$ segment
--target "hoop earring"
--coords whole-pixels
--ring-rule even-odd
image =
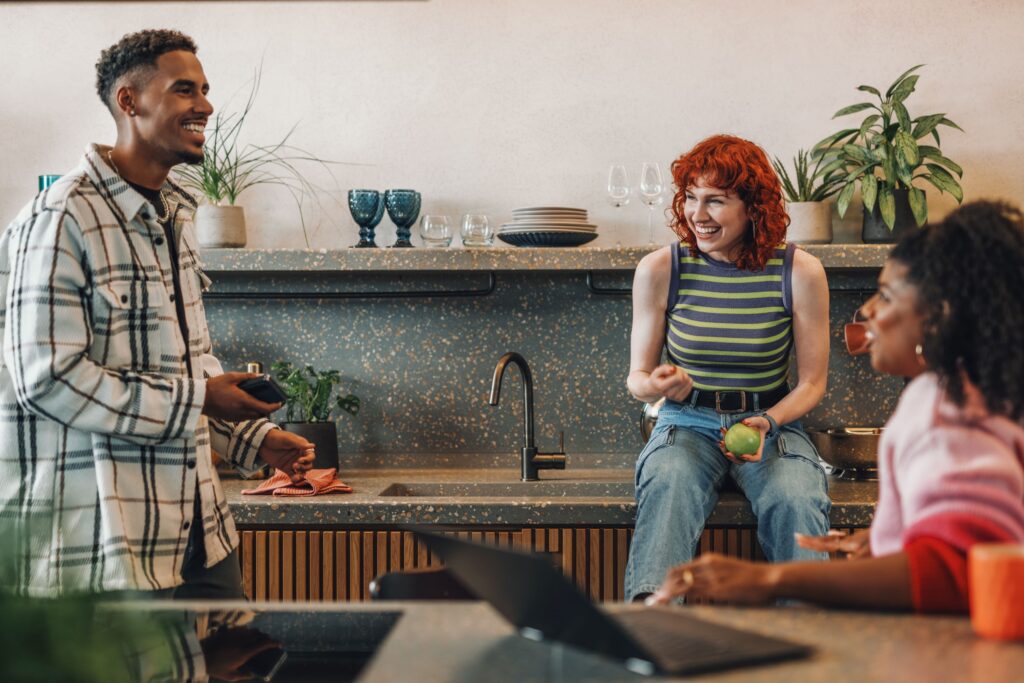
[[[917,361],[922,366],[927,365],[924,357],[924,352],[922,344],[917,344],[914,349]]]

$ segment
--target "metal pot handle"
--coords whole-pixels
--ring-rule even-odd
[[[648,441],[658,419],[660,408],[664,405],[665,399],[661,398],[653,404],[649,403],[645,403],[640,416],[640,431],[644,445]]]

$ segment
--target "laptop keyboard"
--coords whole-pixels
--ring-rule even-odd
[[[652,654],[667,660],[676,661],[712,657],[728,653],[732,648],[731,641],[722,637],[708,637],[707,632],[709,624],[703,621],[698,621],[681,614],[674,614],[659,610],[643,610],[616,614],[615,619],[633,638]]]

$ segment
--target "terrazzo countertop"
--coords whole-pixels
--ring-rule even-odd
[[[343,471],[342,479],[354,489],[353,493],[311,497],[276,497],[268,495],[242,495],[241,490],[257,487],[260,482],[226,478],[222,482],[235,522],[248,526],[364,526],[408,524],[512,526],[582,525],[587,526],[630,526],[635,521],[633,469],[582,469],[541,472],[541,482],[520,482],[517,470],[490,468],[413,470],[393,469]],[[840,480],[830,476],[831,522],[834,527],[860,527],[870,525],[877,494],[877,483]],[[709,526],[752,526],[756,522],[747,500],[738,492],[724,492],[708,522]]]
[[[810,658],[691,677],[659,680],[705,680],[720,683],[755,681],[784,681],[788,683],[898,681],[904,683],[946,681],[984,681],[990,683],[1017,681],[1024,668],[1024,646],[986,641],[975,637],[966,618],[912,616],[830,611],[801,607],[749,609],[718,607],[687,607],[688,613],[703,619],[809,645],[816,650]],[[585,681],[637,681],[646,680],[605,659],[567,647],[534,642],[515,635],[513,628],[485,603],[423,607],[401,619],[359,679],[359,683],[380,683],[402,681],[462,683],[496,681],[581,683]],[[619,605],[612,610],[643,609]]]
[[[367,652],[377,645],[375,654],[362,670],[336,679],[372,683],[411,681],[422,683],[554,682],[570,683],[650,680],[629,672],[616,662],[571,647],[525,639],[486,602],[379,602],[356,604],[265,603],[223,604],[220,609],[242,608],[256,615],[251,625],[276,638],[298,663],[303,652]],[[670,607],[692,617],[802,643],[814,649],[808,658],[684,678],[656,679],[737,683],[751,681],[786,681],[790,683],[900,681],[904,683],[956,681],[999,683],[1018,680],[1024,668],[1024,644],[988,641],[974,636],[967,617],[925,616],[826,610],[801,606],[766,608],[735,608],[716,606]],[[210,606],[200,603],[175,603],[174,608],[204,611]],[[645,608],[622,604],[604,607],[613,613]],[[169,609],[141,604],[144,609]]]
[[[621,270],[632,271],[643,256],[652,251],[650,247],[629,246],[605,248],[524,248],[502,247],[483,248],[341,249],[214,249],[201,251],[204,270],[209,273],[255,271],[287,272],[292,271],[346,272],[359,271],[475,271],[554,270]],[[846,244],[808,245],[802,247],[820,259],[826,269],[855,269],[880,268],[892,245]]]

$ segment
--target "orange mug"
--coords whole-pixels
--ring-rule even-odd
[[[970,547],[968,570],[971,622],[974,632],[983,637],[1002,640],[1024,640],[1024,544],[1004,543],[1000,544],[978,544]]]
[[[848,352],[853,356],[863,355],[869,353],[869,346],[868,329],[866,324],[861,322],[853,322],[845,324],[844,329],[844,339]]]

